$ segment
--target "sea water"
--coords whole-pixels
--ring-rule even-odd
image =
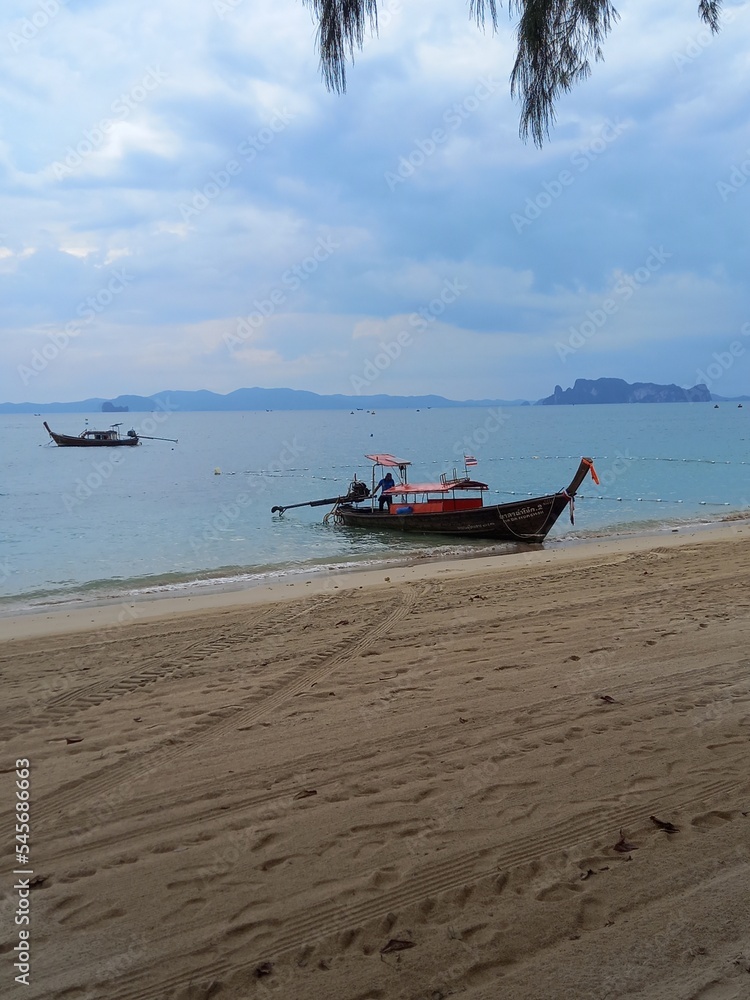
[[[122,429],[178,441],[145,440],[136,448],[69,449],[52,445],[39,415],[1,415],[0,434],[4,471],[0,487],[0,611],[5,613],[57,603],[183,591],[200,586],[233,586],[303,573],[413,559],[516,550],[498,543],[374,533],[323,523],[327,507],[303,508],[272,516],[271,507],[345,494],[354,475],[372,483],[367,453],[388,452],[412,462],[410,481],[436,481],[442,473],[463,472],[463,455],[473,455],[479,463],[470,474],[489,485],[488,504],[557,491],[569,483],[583,454],[593,458],[601,483],[586,479],[576,499],[574,526],[565,512],[547,537],[547,546],[596,535],[665,530],[750,513],[750,404],[587,405],[583,406],[267,412],[168,412],[120,415]],[[73,434],[109,425],[107,415],[51,414],[46,417],[54,431]]]

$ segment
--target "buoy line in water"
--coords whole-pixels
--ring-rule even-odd
[[[666,462],[723,465],[739,465],[744,466],[750,463],[744,460],[737,462],[719,459],[676,458],[672,457],[633,456],[619,454],[615,456],[602,455],[596,456],[596,461],[601,462],[612,460],[631,462]],[[248,469],[239,473],[234,471],[223,473],[227,475],[250,475],[274,478],[305,478],[326,481],[336,477],[315,474],[311,474],[308,468],[290,468],[280,472],[260,469]],[[576,461],[580,459],[579,455],[555,456],[522,455],[520,456],[488,456],[480,458],[480,463],[523,461]],[[371,467],[358,464],[330,466],[331,471],[340,470],[346,472]],[[445,461],[433,460],[422,464],[445,467]]]

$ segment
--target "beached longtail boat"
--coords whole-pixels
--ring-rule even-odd
[[[484,505],[484,496],[490,486],[468,476],[468,467],[476,465],[476,460],[466,455],[465,475],[442,475],[439,482],[408,483],[407,470],[411,463],[388,454],[365,455],[373,463],[372,488],[355,478],[346,496],[328,499],[334,505],[324,520],[351,527],[372,530],[384,530],[533,543],[542,542],[565,509],[569,508],[572,523],[575,494],[588,473],[598,483],[592,459],[584,457],[568,486],[554,493],[500,504]],[[381,487],[380,499],[375,496],[385,470],[398,470],[400,482],[388,488]],[[314,501],[307,504],[297,504],[289,506],[317,506],[327,501]],[[272,511],[283,513],[288,507],[274,507]]]

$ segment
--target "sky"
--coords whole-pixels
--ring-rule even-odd
[[[225,393],[244,386],[287,387],[325,393],[441,394],[453,399],[537,399],[580,378],[616,377],[691,386],[702,381],[719,396],[750,394],[750,105],[748,99],[750,4],[728,4],[716,37],[700,21],[694,0],[626,2],[590,78],[559,99],[556,125],[542,150],[518,138],[519,104],[510,97],[509,78],[515,54],[514,23],[502,11],[498,33],[479,31],[462,0],[381,0],[379,32],[349,66],[346,95],[328,93],[321,79],[314,22],[301,0],[5,0],[0,15],[0,402],[55,401],[202,388]]]

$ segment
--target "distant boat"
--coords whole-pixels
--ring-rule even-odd
[[[140,440],[134,429],[129,430],[125,436],[121,436],[119,430],[120,424],[114,424],[107,430],[99,430],[87,429],[77,436],[59,434],[51,430],[48,424],[45,420],[44,425],[53,441],[60,447],[101,447],[124,446],[136,446],[140,444]]]

